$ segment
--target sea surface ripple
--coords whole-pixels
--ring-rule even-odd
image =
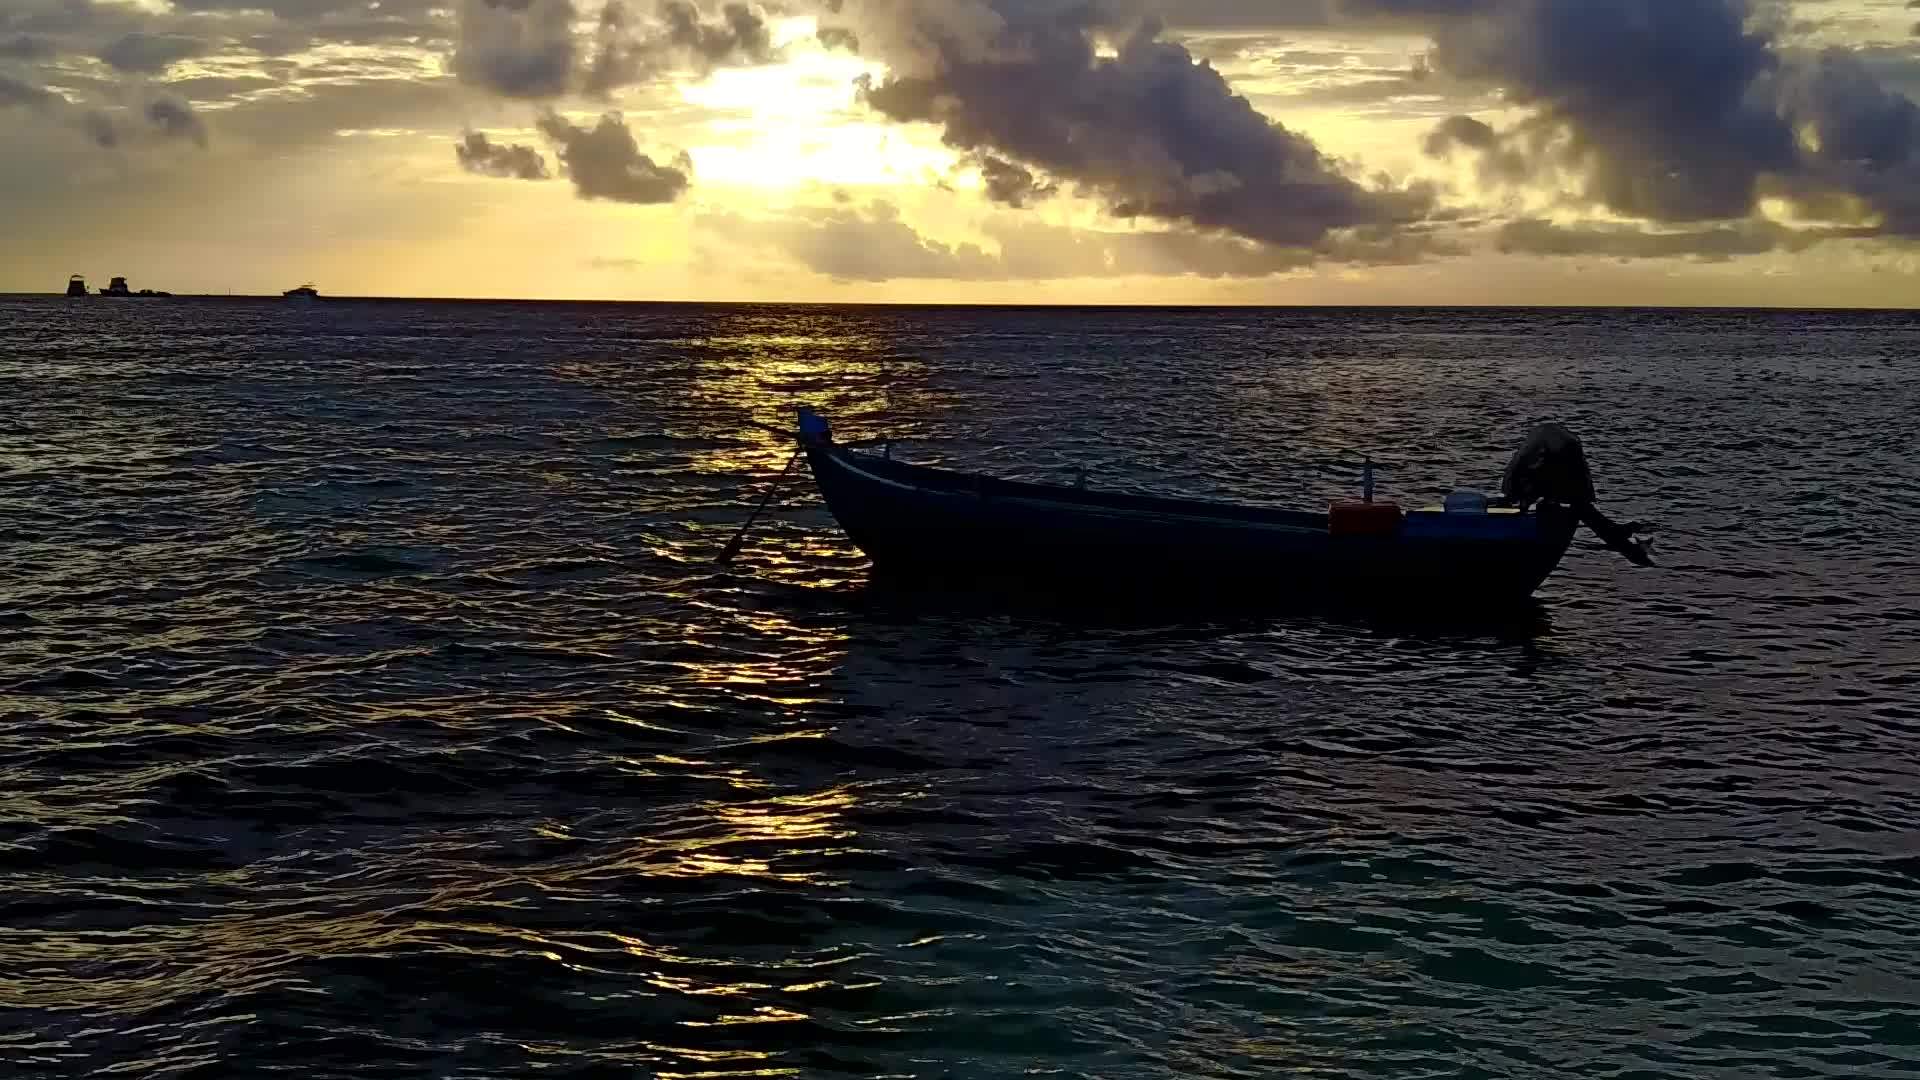
[[[1920,1077],[1920,316],[1860,313],[1381,311],[1087,311],[0,299],[0,954],[0,1075],[153,1077],[1510,1077]],[[846,437],[892,436],[896,457],[1105,487],[1308,506],[1354,491],[1363,455],[1381,463],[1385,495],[1428,503],[1459,484],[1487,488],[1530,423],[1557,418],[1584,436],[1609,510],[1658,524],[1658,570],[1637,571],[1584,538],[1520,618],[1397,625],[1323,614],[1071,613],[879,591],[797,468],[731,572],[712,561],[789,458],[775,433],[801,401],[822,407]]]

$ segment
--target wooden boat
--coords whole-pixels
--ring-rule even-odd
[[[1083,488],[1026,483],[902,463],[836,443],[826,420],[803,409],[798,440],[831,513],[878,573],[891,577],[1016,579],[1049,588],[1089,587],[1109,593],[1223,593],[1258,596],[1422,602],[1449,597],[1478,603],[1526,600],[1541,586],[1567,552],[1576,527],[1592,508],[1544,500],[1531,507],[1430,507],[1409,512],[1368,500],[1336,503],[1325,513],[1091,491]]]

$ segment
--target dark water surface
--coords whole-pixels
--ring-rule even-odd
[[[0,300],[0,1047],[0,1075],[343,1077],[1883,1077],[1920,1075],[1920,317],[1877,314],[964,311]],[[1127,615],[1083,620],[877,592],[800,475],[731,574],[710,563],[788,453],[761,429],[804,400],[831,412],[844,436],[900,435],[899,456],[1053,479],[1090,464],[1094,485],[1309,505],[1354,490],[1352,459],[1371,452],[1403,501],[1491,484],[1530,422],[1557,417],[1586,437],[1608,508],[1661,523],[1659,571],[1637,572],[1584,538],[1523,620],[1428,628],[1304,616]]]

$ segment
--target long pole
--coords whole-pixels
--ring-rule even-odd
[[[779,476],[768,488],[757,508],[732,539],[715,564],[722,567],[729,566],[738,555],[750,528],[766,509],[790,472],[802,455],[802,451],[796,451],[789,460]]]

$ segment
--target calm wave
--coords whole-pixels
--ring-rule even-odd
[[[906,310],[421,304],[104,303],[0,299],[0,709],[0,1070],[47,1075],[1156,1077],[1853,1077],[1920,1074],[1920,455],[1920,317],[1881,314]],[[1424,503],[1461,484],[1488,488],[1532,421],[1558,418],[1585,437],[1608,511],[1658,523],[1658,571],[1637,571],[1584,537],[1526,618],[1493,626],[1137,613],[1092,618],[878,590],[798,474],[728,574],[711,563],[789,456],[772,433],[801,401],[823,408],[845,437],[894,436],[896,456],[1058,481],[1085,464],[1096,486],[1311,506],[1355,489],[1360,454],[1382,463],[1385,495]]]

